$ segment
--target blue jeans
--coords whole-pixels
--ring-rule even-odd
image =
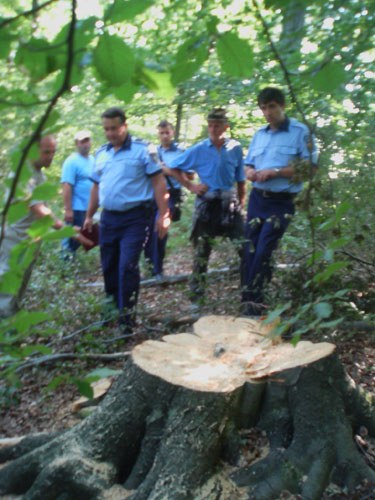
[[[78,248],[79,248],[80,244],[76,239],[70,238],[64,238],[62,241],[62,246],[64,250],[67,250],[73,253],[75,253]],[[69,225],[82,227],[85,219],[86,211],[78,210],[73,210],[73,221],[70,223],[66,223]]]

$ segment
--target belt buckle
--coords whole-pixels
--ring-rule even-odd
[[[263,190],[263,197],[266,198],[270,198],[271,196],[269,191]]]

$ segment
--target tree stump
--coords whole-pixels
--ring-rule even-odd
[[[365,480],[375,483],[375,476],[355,447],[352,434],[361,426],[366,426],[371,437],[375,434],[375,417],[372,398],[365,397],[345,374],[331,344],[300,342],[296,347],[268,337],[269,330],[250,318],[202,317],[194,326],[194,334],[168,335],[161,342],[147,341],[135,348],[129,361],[96,411],[72,429],[55,435],[42,434],[28,437],[16,445],[0,450],[0,462],[10,461],[0,472],[0,494],[22,494],[24,500],[67,500],[84,499],[173,500],[242,499],[275,500],[283,490],[301,494],[304,499],[319,499],[327,484],[332,481],[352,488]],[[256,426],[267,432],[270,447],[267,457],[247,467],[238,469],[229,476],[226,472],[241,456],[240,429]]]

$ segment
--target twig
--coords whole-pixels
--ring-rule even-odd
[[[84,354],[70,353],[60,353],[43,356],[21,365],[16,368],[15,371],[16,372],[22,371],[27,368],[39,365],[53,362],[54,363],[61,360],[70,359],[90,359],[104,361],[112,361],[126,358],[130,356],[130,350],[122,353],[104,354],[88,353]]]
[[[49,0],[44,3],[27,11],[22,12],[19,14],[11,18],[8,18],[4,20],[0,23],[0,29],[4,27],[5,25],[9,24],[18,19],[21,17],[27,17],[34,14],[40,10],[57,1],[59,0]]]

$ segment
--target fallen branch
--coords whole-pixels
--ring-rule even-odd
[[[68,353],[60,353],[42,356],[24,364],[17,367],[15,373],[21,371],[27,368],[43,364],[54,363],[61,360],[72,359],[90,359],[104,361],[112,361],[120,359],[124,359],[128,357],[131,353],[128,351],[120,353],[104,354],[88,353],[84,354]]]

